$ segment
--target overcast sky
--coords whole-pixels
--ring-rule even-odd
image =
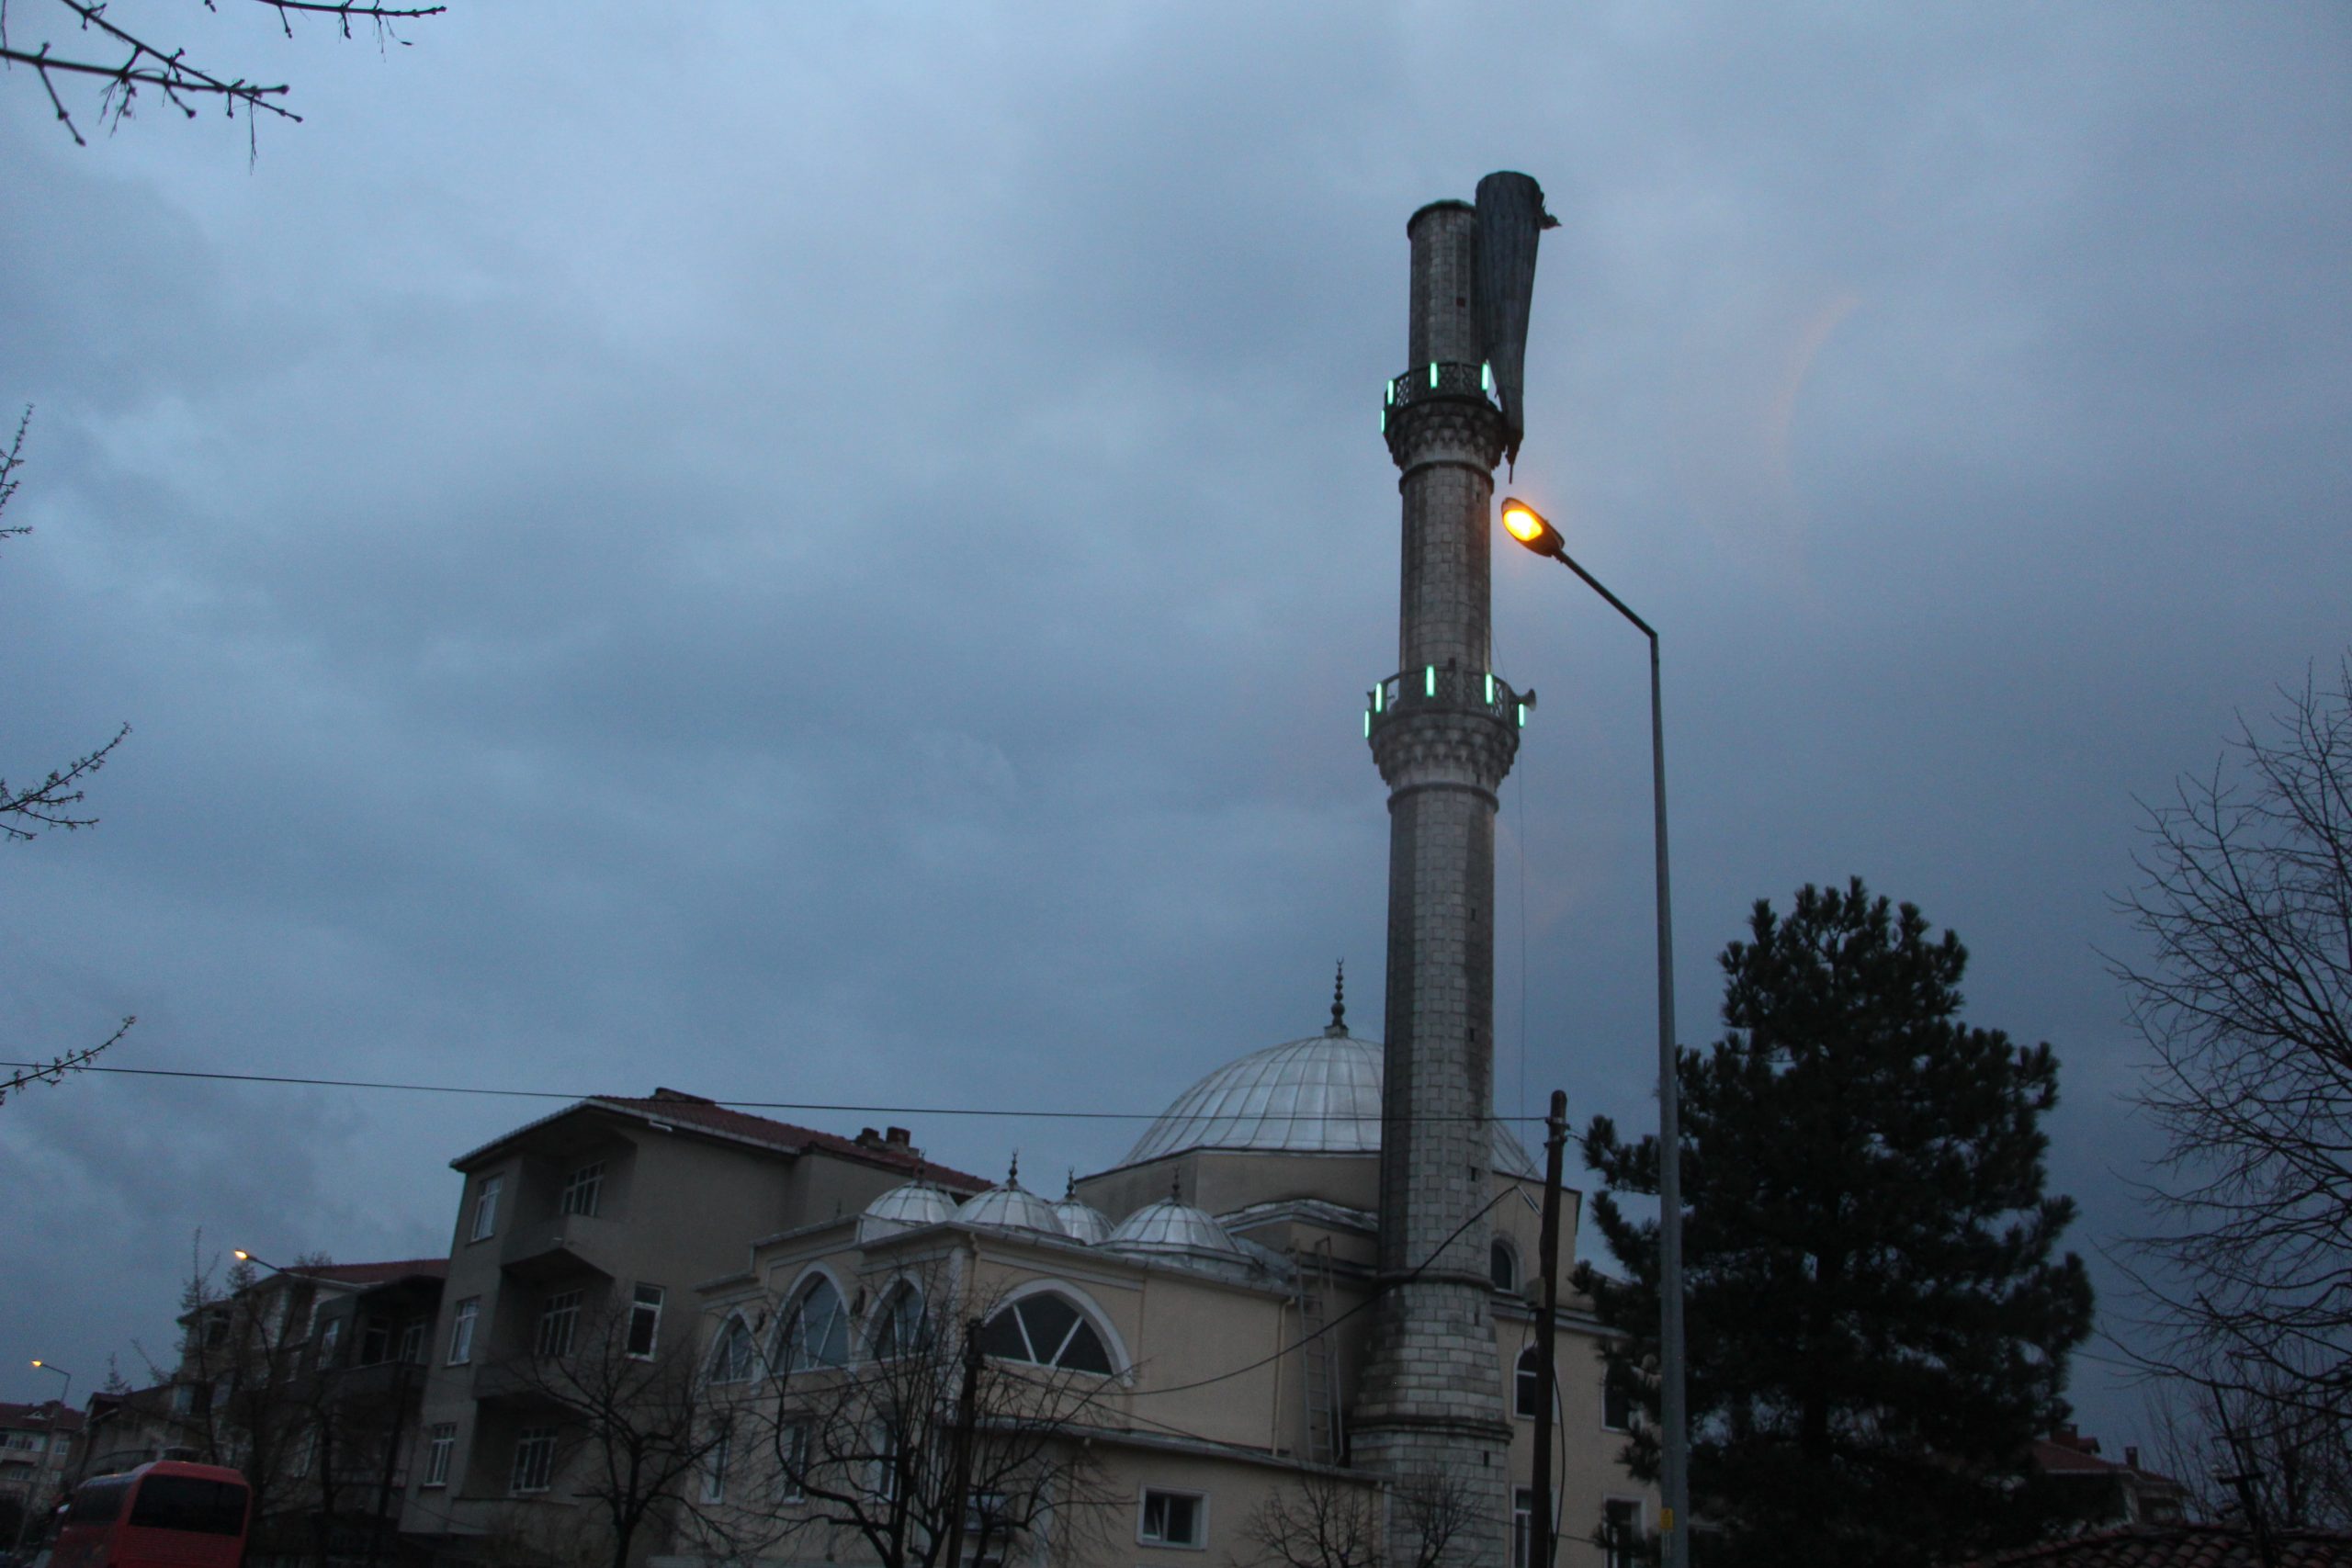
[[[1559,219],[1539,264],[1519,490],[1664,637],[1682,1033],[1715,1033],[1719,952],[1755,899],[1858,874],[1968,943],[1970,1020],[2055,1045],[2064,1069],[2051,1164],[2087,1253],[2141,1224],[2130,1186],[2154,1141],[2124,1105],[2141,1054],[2100,953],[2134,951],[2109,900],[2130,886],[2141,808],[2347,640],[2352,14],[2340,6],[852,6],[458,4],[391,49],[178,5],[115,0],[220,73],[290,83],[302,125],[183,118],[158,103],[76,148],[26,71],[0,77],[0,407],[36,406],[0,576],[7,660],[0,772],[15,782],[134,726],[90,795],[102,827],[0,850],[0,1007],[12,1058],[57,1055],[141,1019],[106,1064],[594,1094],[676,1087],[732,1100],[1152,1113],[1217,1063],[1320,1028],[1342,955],[1356,1032],[1380,1032],[1385,795],[1361,737],[1363,691],[1394,668],[1398,505],[1375,414],[1406,351],[1407,216],[1502,167],[1533,174]],[[34,1355],[94,1385],[135,1339],[163,1356],[191,1246],[358,1260],[446,1252],[459,1186],[446,1162],[554,1102],[90,1075],[0,1107],[0,1397],[53,1395]],[[1654,1030],[1645,666],[1641,640],[1566,574],[1512,548],[1496,559],[1497,668],[1543,696],[1505,795],[1498,871],[1498,1105],[1647,1118]],[[897,1120],[939,1160],[1043,1186],[1116,1162],[1143,1123],[849,1111],[789,1114],[838,1131]],[[2092,1363],[2076,1371],[2086,1425],[2120,1441],[2140,1396]],[[13,40],[74,43],[61,10],[18,0]]]

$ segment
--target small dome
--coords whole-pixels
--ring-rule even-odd
[[[1069,1234],[1058,1219],[1055,1206],[1018,1185],[1016,1162],[1005,1184],[988,1188],[956,1208],[953,1217],[959,1222],[1001,1229],[1024,1230],[1066,1239]]]
[[[1142,1255],[1170,1254],[1242,1258],[1246,1256],[1231,1235],[1207,1213],[1171,1197],[1149,1204],[1126,1216],[1102,1244],[1104,1249]]]
[[[1100,1245],[1113,1233],[1111,1224],[1105,1213],[1072,1195],[1053,1204],[1053,1212],[1065,1232],[1072,1237],[1089,1245]]]
[[[1055,1215],[1066,1233],[1073,1238],[1086,1245],[1098,1245],[1107,1239],[1112,1228],[1108,1216],[1079,1198],[1075,1190],[1074,1169],[1069,1178],[1064,1197],[1053,1205]]]
[[[861,1236],[945,1222],[956,1215],[956,1202],[947,1192],[925,1180],[919,1179],[891,1189],[879,1195],[862,1212],[860,1226]]]
[[[1133,1165],[1194,1149],[1326,1154],[1376,1154],[1380,1147],[1385,1051],[1379,1043],[1347,1035],[1337,1023],[1324,1033],[1269,1047],[1219,1067],[1185,1090],[1140,1137],[1122,1163]],[[1509,1126],[1498,1119],[1493,1125],[1491,1165],[1496,1171],[1517,1178],[1541,1180],[1541,1171]]]

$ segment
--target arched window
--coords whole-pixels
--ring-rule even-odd
[[[1114,1371],[1102,1338],[1070,1297],[1053,1292],[1042,1292],[1023,1297],[987,1319],[980,1332],[980,1347],[986,1354],[1003,1359],[1107,1375]]]
[[[714,1344],[709,1368],[709,1381],[718,1383],[744,1382],[753,1375],[755,1354],[752,1331],[741,1315],[729,1315]]]
[[[848,1308],[831,1280],[820,1274],[814,1277],[795,1294],[780,1324],[775,1365],[786,1373],[844,1365],[848,1359],[850,1329]]]
[[[901,1281],[889,1292],[875,1316],[868,1335],[870,1353],[877,1359],[897,1357],[922,1348],[929,1338],[922,1295],[911,1281]]]
[[[1518,1416],[1533,1418],[1542,1414],[1544,1407],[1544,1388],[1537,1348],[1531,1346],[1523,1349],[1519,1359],[1514,1384],[1514,1411]]]
[[[1508,1241],[1498,1237],[1490,1245],[1490,1279],[1495,1288],[1507,1292],[1516,1291],[1519,1286],[1519,1261],[1516,1252]]]

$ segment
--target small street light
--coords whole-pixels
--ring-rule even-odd
[[[1667,1568],[1689,1568],[1688,1460],[1682,1285],[1682,1227],[1679,1150],[1679,1099],[1674,1016],[1670,888],[1658,635],[1655,629],[1567,554],[1558,530],[1533,507],[1513,496],[1503,501],[1500,516],[1505,531],[1532,552],[1555,559],[1570,570],[1647,638],[1650,650],[1657,976],[1660,1230],[1662,1486]]]

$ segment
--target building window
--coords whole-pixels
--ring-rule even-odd
[[[744,1382],[753,1376],[755,1362],[752,1332],[741,1315],[730,1315],[722,1327],[713,1348],[708,1377],[715,1383]]]
[[[537,1332],[536,1353],[541,1357],[559,1358],[570,1355],[573,1348],[583,1293],[579,1288],[552,1293],[546,1298]]]
[[[595,1216],[599,1211],[605,1164],[600,1160],[582,1165],[571,1172],[561,1191],[559,1212],[568,1215]]]
[[[877,1426],[871,1432],[873,1458],[869,1489],[871,1496],[876,1503],[890,1504],[898,1498],[900,1483],[900,1448],[897,1433],[888,1427]]]
[[[1513,1494],[1512,1513],[1512,1562],[1516,1568],[1533,1568],[1532,1545],[1534,1492],[1531,1487],[1516,1487]]]
[[[433,1426],[429,1430],[424,1473],[423,1485],[432,1487],[446,1486],[454,1447],[456,1425],[444,1423]]]
[[[654,1353],[658,1340],[658,1327],[664,1298],[663,1288],[658,1285],[639,1283],[635,1288],[626,1343],[627,1355],[639,1359],[650,1359]]]
[[[787,1422],[776,1428],[776,1450],[778,1461],[776,1478],[776,1500],[780,1503],[797,1503],[805,1500],[804,1482],[808,1472],[809,1446],[809,1427],[805,1422]]]
[[[429,1325],[426,1320],[417,1319],[404,1325],[401,1336],[398,1359],[405,1363],[421,1364],[424,1358],[424,1344]]]
[[[1633,1391],[1629,1384],[1630,1374],[1612,1371],[1604,1371],[1602,1393],[1602,1426],[1607,1430],[1623,1432],[1631,1430],[1633,1423]]]
[[[477,1241],[489,1238],[494,1235],[498,1202],[503,1186],[503,1176],[490,1176],[482,1179],[478,1189],[470,1240]]]
[[[390,1325],[379,1319],[370,1319],[364,1324],[361,1331],[357,1364],[365,1366],[378,1365],[389,1359],[390,1341]]]
[[[712,1504],[724,1502],[726,1494],[726,1478],[729,1457],[729,1436],[722,1430],[713,1440],[704,1455],[701,1496],[703,1502]]]
[[[869,1337],[872,1355],[878,1359],[894,1358],[921,1348],[926,1339],[922,1296],[912,1281],[902,1281],[890,1292],[875,1319]]]
[[[777,1359],[790,1371],[844,1365],[848,1359],[849,1338],[848,1311],[838,1291],[828,1278],[819,1275],[797,1294],[785,1319],[780,1336],[786,1354]]]
[[[1006,1359],[1109,1375],[1114,1370],[1102,1337],[1071,1299],[1057,1292],[1046,1292],[1027,1296],[996,1314],[983,1325],[979,1341],[985,1354]]]
[[[1491,1244],[1489,1257],[1491,1282],[1497,1290],[1512,1292],[1518,1289],[1520,1280],[1519,1260],[1515,1251],[1508,1241],[1497,1237]]]
[[[1642,1504],[1636,1499],[1611,1498],[1604,1501],[1603,1518],[1604,1562],[1607,1568],[1636,1568],[1642,1558],[1641,1543],[1643,1531]]]
[[[554,1427],[526,1427],[520,1432],[514,1454],[510,1490],[516,1495],[542,1493],[549,1488],[553,1466],[556,1435]]]
[[[1537,1347],[1531,1346],[1523,1349],[1518,1360],[1514,1383],[1514,1411],[1518,1416],[1532,1419],[1544,1414],[1544,1391],[1539,1352]]]
[[[452,1326],[447,1362],[451,1365],[464,1364],[470,1360],[475,1326],[480,1306],[480,1298],[468,1298],[456,1303],[453,1313]]]
[[[1205,1545],[1205,1498],[1202,1495],[1145,1488],[1142,1494],[1137,1539],[1141,1544],[1196,1549]]]
[[[325,1369],[332,1366],[344,1321],[340,1318],[328,1320],[321,1328],[316,1353],[316,1363],[319,1368]]]

